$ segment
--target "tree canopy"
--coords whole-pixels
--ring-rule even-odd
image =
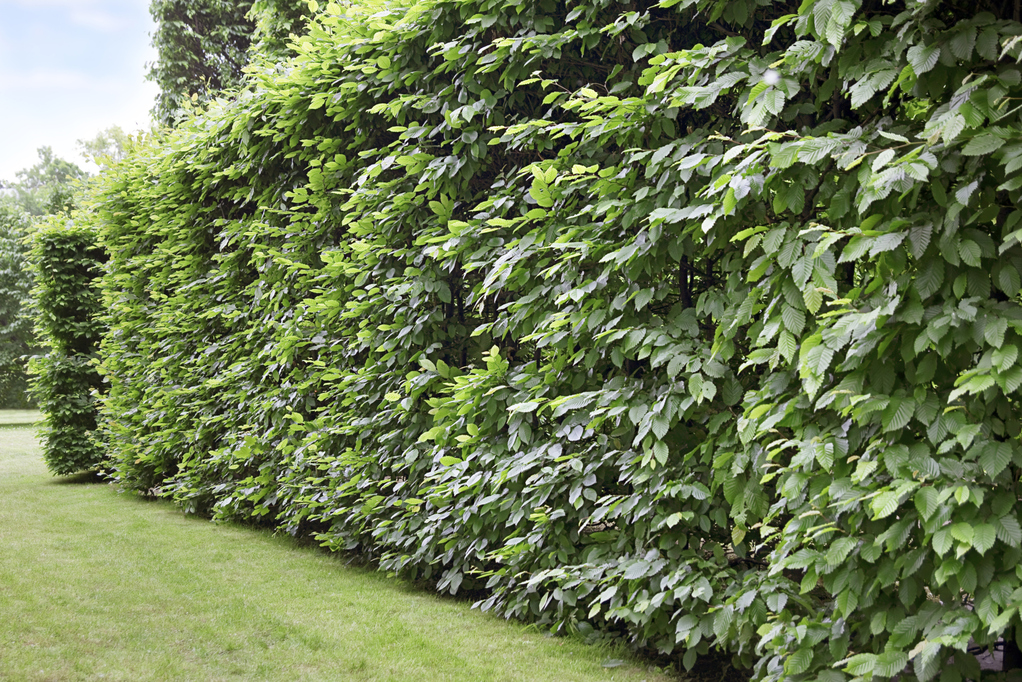
[[[42,216],[53,215],[66,219],[76,207],[77,198],[82,189],[81,182],[89,175],[76,165],[56,156],[50,146],[38,149],[40,160],[35,166],[16,172],[16,182],[0,183],[0,408],[24,408],[34,401],[28,392],[27,357],[38,350],[32,319],[33,303],[31,292],[34,280],[28,261],[29,240],[34,233],[34,225]]]
[[[5,189],[10,191],[9,199],[30,215],[39,216],[54,214],[69,215],[75,205],[75,194],[78,190],[76,183],[87,178],[88,173],[75,164],[58,157],[48,145],[38,149],[39,162],[32,167],[16,172],[16,181],[6,183]]]
[[[124,131],[120,126],[114,125],[98,133],[94,138],[87,140],[78,140],[77,144],[82,156],[102,168],[107,168],[126,157],[132,143],[132,136]]]
[[[33,351],[35,345],[31,319],[27,309],[31,306],[30,295],[32,279],[27,263],[28,239],[31,222],[29,216],[12,204],[0,202],[0,409],[16,409],[26,407],[30,401],[27,392],[27,381],[25,357]]]
[[[235,89],[242,83],[245,69],[252,56],[250,49],[254,46],[263,58],[280,58],[288,54],[287,37],[293,32],[300,32],[303,13],[308,5],[303,0],[151,0],[150,11],[157,27],[153,37],[153,45],[157,51],[157,61],[150,65],[149,79],[158,84],[161,90],[153,113],[157,120],[170,125],[180,120],[191,103],[203,102],[225,91]]]

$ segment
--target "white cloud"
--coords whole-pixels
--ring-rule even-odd
[[[35,9],[42,7],[62,7],[70,9],[76,9],[84,6],[92,6],[96,4],[96,0],[0,0],[0,7],[7,6],[17,6]]]
[[[0,0],[0,8],[16,6],[35,10],[45,8],[63,9],[69,12],[82,11],[86,12],[99,11],[106,11],[115,15],[127,11],[148,11],[150,4],[150,0]]]
[[[111,33],[116,32],[126,27],[127,23],[122,18],[101,9],[91,9],[78,7],[70,13],[70,19],[74,24],[85,28],[107,33]]]
[[[32,91],[49,92],[60,90],[66,93],[114,93],[123,89],[123,84],[119,79],[98,77],[88,73],[70,70],[39,69],[26,72],[0,73],[0,93],[6,97],[16,97],[19,91]]]
[[[37,163],[36,148],[50,145],[59,156],[87,167],[76,146],[77,139],[89,139],[114,124],[129,132],[149,128],[149,113],[159,88],[145,81],[146,63],[156,59],[147,34],[154,30],[148,11],[149,0],[0,0],[0,131],[0,179],[13,179],[17,171]]]
[[[128,133],[149,128],[149,113],[158,90],[154,84],[148,83],[143,87],[128,90],[122,87],[118,93],[61,95],[23,94],[13,101],[19,105],[9,109],[0,106],[0,128],[17,133],[0,139],[0,179],[13,179],[17,171],[34,165],[37,161],[36,148],[50,145],[58,155],[83,167],[87,165],[80,156],[76,143],[78,139],[92,139],[98,132],[117,124]],[[1,93],[0,101],[11,101],[6,93]]]

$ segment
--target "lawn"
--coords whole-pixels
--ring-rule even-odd
[[[610,649],[583,644],[571,639],[545,637],[520,625],[472,610],[467,603],[423,592],[377,572],[345,565],[341,558],[253,528],[216,524],[183,515],[168,503],[141,500],[104,483],[51,478],[43,466],[33,428],[3,426],[0,437],[0,680],[392,680],[665,681],[669,678]],[[9,413],[0,412],[0,424],[20,423]]]
[[[20,426],[29,426],[41,422],[43,418],[42,413],[36,410],[0,410],[0,427],[11,426],[15,425]]]

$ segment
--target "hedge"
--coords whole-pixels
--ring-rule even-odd
[[[265,523],[370,556],[385,570],[477,595],[480,607],[566,631],[603,628],[681,658],[687,667],[715,647],[765,680],[977,677],[970,641],[984,648],[1017,630],[1022,589],[1018,486],[1022,255],[1019,198],[1022,25],[1000,12],[952,3],[676,2],[431,0],[362,17],[327,3],[285,69],[257,74],[235,101],[219,103],[110,173],[91,213],[112,260],[103,284],[111,327],[101,350],[111,387],[103,408],[117,475],[124,485],[172,498],[189,511]]]
[[[63,218],[52,218],[38,226],[34,234],[30,258],[35,276],[36,332],[47,353],[33,358],[30,366],[33,392],[45,417],[43,456],[50,471],[57,476],[100,468],[105,456],[97,430],[97,397],[102,389],[102,381],[97,371],[98,346],[103,327],[100,317],[102,306],[95,280],[101,275],[105,254],[98,245],[96,231]]]
[[[31,226],[29,217],[16,206],[0,202],[0,409],[23,409],[31,407],[31,399],[27,391],[28,385],[26,358],[33,350],[34,342],[30,315],[32,279],[27,259],[28,246],[26,242]]]

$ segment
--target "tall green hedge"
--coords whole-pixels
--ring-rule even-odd
[[[28,238],[31,224],[27,215],[13,204],[0,203],[0,409],[23,409],[31,405],[31,398],[27,391],[28,385],[26,358],[34,349],[34,340],[30,315],[32,278],[28,262]]]
[[[101,318],[102,304],[95,281],[101,274],[106,256],[97,243],[96,230],[62,218],[53,218],[39,226],[33,236],[31,259],[35,272],[36,330],[47,353],[35,358],[31,368],[34,374],[32,389],[45,416],[43,455],[49,470],[56,475],[66,475],[99,468],[105,457],[97,430],[97,394],[102,388],[102,381],[97,371],[99,341],[103,330]]]
[[[170,496],[189,511],[269,523],[338,550],[359,550],[393,573],[432,580],[443,591],[473,590],[483,608],[565,629],[607,628],[692,663],[717,647],[765,680],[960,679],[979,676],[969,640],[982,647],[1017,629],[1022,601],[1018,349],[1022,339],[1021,175],[1022,28],[1008,6],[975,4],[665,0],[661,2],[430,0],[357,18],[327,3],[288,68],[255,76],[248,90],[137,154],[108,178],[92,212],[112,261],[104,283],[111,325],[102,350],[112,389],[103,407],[117,474],[125,485]]]

